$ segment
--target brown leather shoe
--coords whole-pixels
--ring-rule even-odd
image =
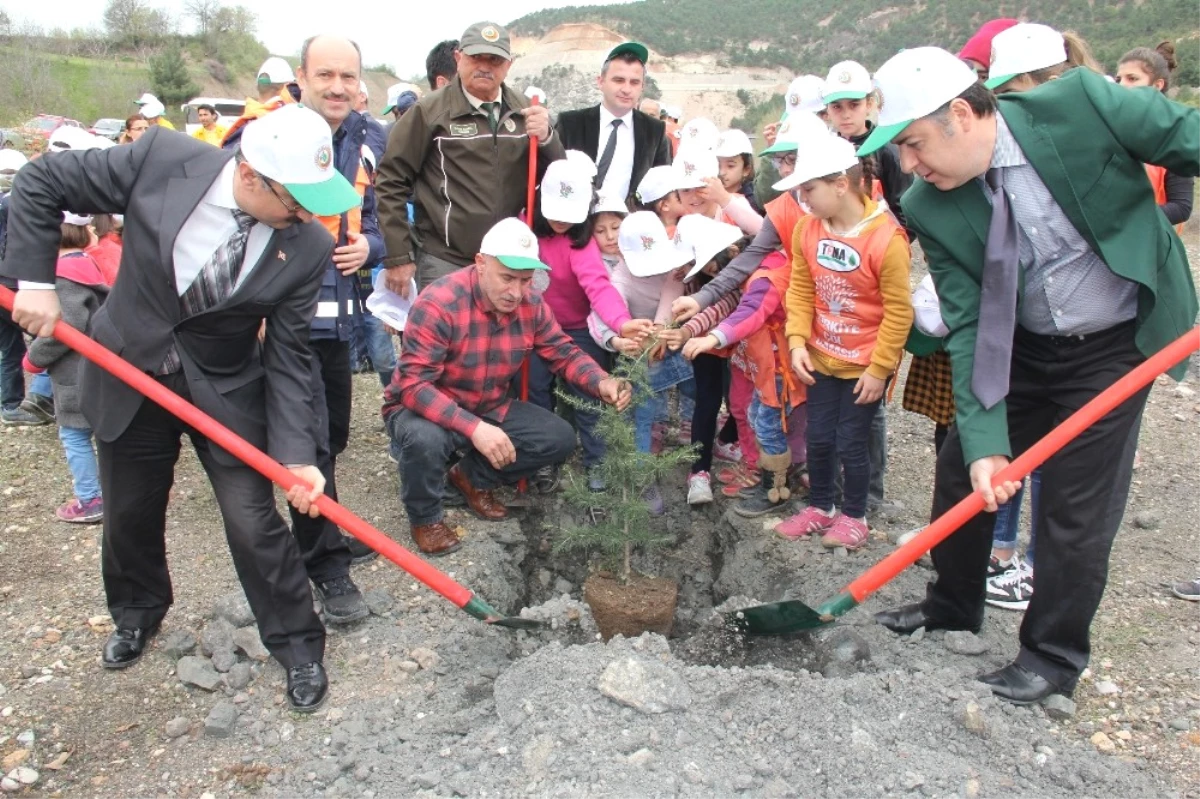
[[[451,484],[460,491],[466,500],[469,510],[478,517],[487,521],[496,521],[505,519],[508,515],[507,509],[496,499],[491,491],[476,490],[470,483],[457,464],[448,471],[448,478]]]
[[[414,525],[411,530],[412,538],[422,553],[435,557],[445,555],[455,551],[461,547],[461,542],[455,533],[443,522],[439,521],[435,523],[426,525]]]

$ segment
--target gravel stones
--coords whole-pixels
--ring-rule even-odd
[[[186,656],[178,661],[176,668],[178,678],[185,684],[194,686],[210,692],[216,689],[221,683],[221,675],[214,669],[212,664],[209,660],[194,656]]]
[[[1116,750],[1116,745],[1104,732],[1100,731],[1093,734],[1089,739],[1092,745],[1100,752],[1106,754],[1113,754]]]
[[[185,717],[175,717],[168,721],[164,726],[164,733],[168,738],[173,739],[181,737],[189,732],[191,725],[191,721]]]
[[[959,716],[960,721],[963,727],[976,736],[986,739],[990,734],[990,728],[987,720],[980,705],[973,701],[968,701]]]
[[[1095,685],[1095,690],[1098,695],[1103,696],[1112,696],[1121,693],[1121,690],[1117,684],[1109,680],[1100,680]]]
[[[252,679],[252,671],[249,663],[245,662],[238,662],[229,669],[225,676],[225,681],[228,687],[236,691],[240,691],[248,686]]]
[[[194,652],[197,645],[197,639],[194,633],[188,629],[171,630],[161,640],[160,645],[163,651],[169,658],[177,660]]]
[[[692,699],[690,690],[680,677],[671,669],[662,663],[628,657],[611,663],[602,673],[597,687],[600,692],[614,701],[632,708],[640,713],[655,714],[688,709]]]
[[[222,617],[210,622],[203,630],[200,640],[200,648],[203,655],[210,657],[217,651],[227,650],[231,652],[234,648],[233,637],[235,627]]]
[[[237,663],[237,658],[232,649],[222,649],[213,652],[211,660],[214,669],[220,673],[228,673]]]
[[[1151,510],[1145,510],[1137,513],[1134,518],[1134,526],[1140,529],[1147,530],[1153,530],[1158,529],[1161,524],[1161,516],[1157,511]]]
[[[205,736],[217,738],[227,738],[233,734],[238,716],[237,707],[230,701],[222,700],[211,709],[205,720],[204,727]]]
[[[378,616],[383,616],[388,615],[395,605],[395,600],[389,592],[383,589],[371,589],[363,592],[363,598],[371,614]]]
[[[223,620],[235,628],[244,627],[255,623],[254,615],[243,592],[239,591],[227,595],[218,600],[214,605],[212,611],[213,618]]]
[[[991,648],[988,642],[972,632],[963,630],[947,631],[943,640],[943,644],[947,650],[956,654],[968,656],[975,656],[983,654]]]
[[[1042,701],[1043,708],[1048,716],[1053,719],[1062,721],[1072,718],[1076,712],[1076,703],[1069,698],[1061,694],[1053,694]]]
[[[270,653],[262,643],[258,630],[253,625],[237,629],[232,636],[232,641],[235,651],[240,651],[250,659],[260,662],[266,662],[270,657]]]
[[[418,664],[421,669],[426,670],[432,670],[439,664],[440,659],[437,653],[428,648],[421,647],[412,650],[409,654],[409,657]]]

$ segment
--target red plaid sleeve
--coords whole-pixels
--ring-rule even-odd
[[[385,403],[394,401],[444,428],[459,432],[469,437],[481,421],[479,417],[465,409],[437,386],[447,368],[447,356],[451,348],[455,326],[453,322],[454,307],[438,303],[436,293],[418,299],[411,309],[404,331],[401,364],[386,392]],[[389,410],[385,404],[385,416]]]
[[[598,397],[598,385],[607,375],[591,357],[577,347],[571,339],[564,333],[546,303],[537,303],[534,320],[535,328],[534,351],[546,361],[551,371],[555,374],[594,397]]]

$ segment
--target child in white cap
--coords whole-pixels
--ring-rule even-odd
[[[988,78],[984,84],[998,94],[1028,90],[1060,76],[1070,69],[1082,66],[1102,74],[1102,70],[1093,57],[1087,44],[1079,35],[1072,32],[1062,33],[1048,26],[1035,23],[1020,23],[998,34],[993,38]]]
[[[672,165],[690,180],[699,180],[702,185],[696,188],[684,188],[680,190],[680,198],[684,215],[698,213],[709,218],[736,225],[748,235],[754,236],[762,226],[762,218],[750,205],[746,198],[725,189],[719,176],[720,171],[717,157],[714,151],[685,141],[674,158]]]
[[[757,215],[762,216],[762,210],[755,198],[754,175],[754,149],[748,135],[740,130],[732,129],[722,133],[714,150],[718,160],[718,176],[724,189],[731,194],[737,194],[743,196]]]

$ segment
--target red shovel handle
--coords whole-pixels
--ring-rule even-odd
[[[993,484],[1022,480],[1089,427],[1162,374],[1200,348],[1200,329],[1192,329],[1121,378],[1074,413],[995,476]],[[973,492],[905,544],[853,581],[845,590],[859,603],[914,563],[927,551],[942,541],[985,508],[985,503],[980,492]]]
[[[528,160],[527,193],[526,213],[528,221],[532,225],[533,221],[537,165],[538,139],[534,136],[529,136],[530,150]],[[528,401],[529,393],[529,377],[530,367],[528,356],[522,363],[520,373],[520,399],[523,403]],[[519,492],[523,494],[527,489],[527,483],[526,479],[520,479],[518,486]],[[539,98],[535,96],[530,99],[531,106],[539,105]]]
[[[280,464],[214,419],[117,355],[66,323],[60,321],[55,325],[54,337],[149,398],[287,492],[296,485],[309,486]],[[472,592],[392,540],[373,526],[327,496],[322,495],[315,503],[322,515],[378,552],[433,590],[462,609],[473,599]],[[0,286],[0,304],[11,311],[14,295],[10,289]]]

